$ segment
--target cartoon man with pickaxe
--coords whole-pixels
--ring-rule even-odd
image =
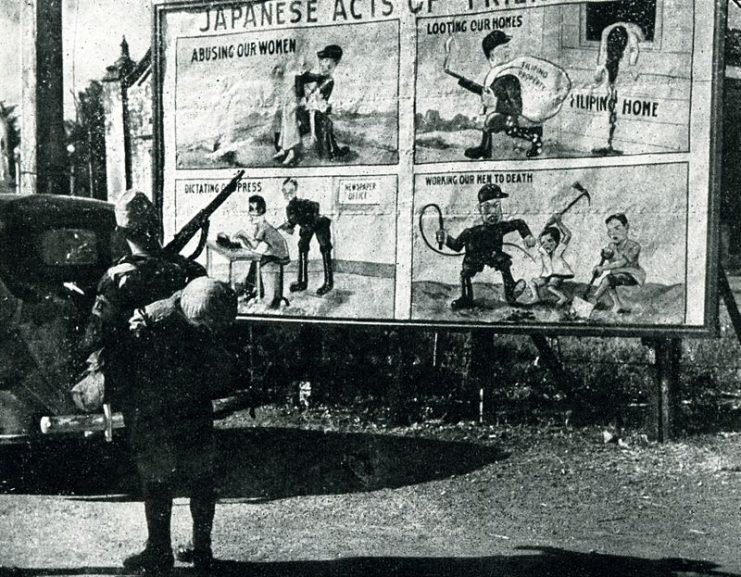
[[[541,301],[541,290],[543,289],[557,298],[556,305],[560,307],[568,303],[569,299],[562,289],[563,282],[574,277],[573,270],[564,257],[564,253],[568,247],[571,237],[571,231],[564,225],[562,217],[578,202],[584,197],[591,205],[591,198],[588,191],[577,181],[572,187],[581,193],[567,205],[564,209],[550,217],[538,239],[540,245],[538,249],[541,265],[541,272],[539,276],[532,279],[530,288],[532,295],[531,305]]]

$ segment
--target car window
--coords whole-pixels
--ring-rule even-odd
[[[118,229],[114,229],[111,234],[111,252],[112,262],[116,262],[123,257],[128,255],[130,252],[128,245],[122,233]]]
[[[44,231],[40,236],[40,256],[43,263],[50,266],[81,265],[96,265],[99,261],[98,237],[95,231],[87,229],[67,228],[60,228]]]

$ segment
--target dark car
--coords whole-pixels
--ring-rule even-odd
[[[93,301],[97,282],[110,264],[125,254],[126,245],[116,230],[113,205],[97,200],[40,194],[36,195],[0,195],[0,443],[17,442],[39,432],[39,419],[42,415],[76,413],[70,391],[85,363],[81,342]]]

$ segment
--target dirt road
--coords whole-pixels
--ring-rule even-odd
[[[655,445],[638,436],[605,445],[600,429],[478,427],[472,424],[352,432],[260,425],[238,418],[223,423],[219,436],[221,451],[221,493],[214,532],[215,554],[223,560],[216,574],[272,576],[464,576],[642,577],[741,575],[741,434],[694,438],[681,443]],[[86,449],[75,443],[37,451],[32,460],[4,451],[0,503],[0,576],[83,575],[119,575],[121,558],[143,546],[143,508],[135,493],[135,480],[121,447],[90,443]],[[188,501],[179,497],[174,510],[173,531],[175,543],[189,540]],[[177,566],[176,573],[192,574],[191,570]]]

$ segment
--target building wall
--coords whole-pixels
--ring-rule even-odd
[[[152,171],[153,119],[152,96],[152,80],[151,71],[147,71],[127,89],[131,155],[131,187],[143,192],[152,199]]]
[[[106,166],[107,200],[114,202],[126,190],[124,128],[123,100],[120,80],[114,79],[105,82],[105,89],[104,106],[106,115],[105,122]]]
[[[693,31],[686,28],[688,21],[685,11],[679,0],[664,0],[657,3],[656,28],[654,42],[641,42],[639,58],[635,66],[629,66],[625,58],[621,64],[616,83],[618,95],[618,117],[614,140],[614,147],[630,153],[639,146],[642,151],[669,152],[688,149],[690,89]],[[588,149],[605,146],[609,131],[609,113],[603,110],[585,109],[575,97],[604,96],[607,92],[590,90],[598,63],[599,42],[586,41],[586,7],[572,4],[556,10],[546,11],[543,26],[544,53],[556,55],[557,60],[567,71],[573,82],[572,96],[558,116],[548,123],[548,130],[557,132],[557,140],[573,142],[577,149]],[[626,101],[630,101],[636,108],[626,111]]]

